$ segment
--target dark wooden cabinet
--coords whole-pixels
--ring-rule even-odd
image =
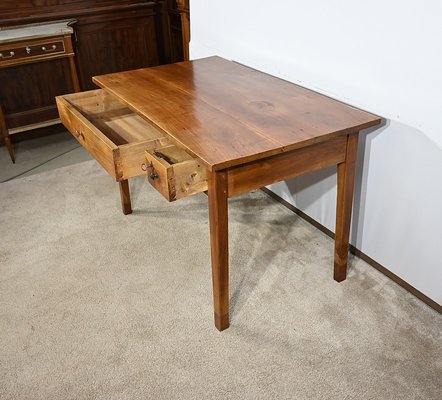
[[[181,16],[176,4],[176,2],[172,2],[169,6],[168,14],[169,20],[170,31],[171,51],[171,56],[172,60],[185,60],[184,53],[182,33],[182,27]]]
[[[10,29],[1,29],[0,34],[0,132],[3,137],[12,161],[16,160],[10,138],[10,134],[38,127],[47,126],[58,122],[58,115],[54,103],[54,96],[69,92],[80,91],[74,58],[75,54],[72,43],[73,29],[69,26],[72,21],[66,21],[58,23],[49,23],[26,25]]]
[[[169,17],[168,19],[169,0],[146,1],[136,0],[2,0],[0,4],[0,28],[25,24],[75,19],[73,42],[77,71],[81,90],[93,89],[92,76],[157,65],[180,60],[182,53],[181,49],[175,50],[170,47],[178,40],[171,41]],[[67,60],[54,60],[49,63],[25,65],[12,69],[0,69],[0,105],[5,111],[7,128],[9,129],[49,120],[56,117],[54,96],[74,91],[73,83],[66,77],[66,70],[69,66]]]
[[[176,8],[180,16],[181,28],[181,36],[182,42],[183,56],[184,60],[189,60],[189,54],[190,32],[190,0],[176,0]]]
[[[65,19],[76,19],[74,41],[74,48],[76,55],[76,62],[82,90],[86,90],[94,87],[91,81],[91,76],[131,69],[152,66],[164,63],[170,62],[170,49],[164,49],[165,46],[170,47],[170,39],[158,40],[157,33],[165,30],[158,26],[163,20],[159,14],[163,13],[162,1],[155,1],[73,0],[24,0],[10,1],[0,1],[0,27],[28,23],[35,23]]]
[[[155,15],[154,7],[142,7],[134,9],[126,9],[111,11],[97,15],[84,16],[78,19],[76,26],[76,56],[81,86],[83,90],[91,89],[95,87],[92,82],[92,76],[121,71],[157,65],[160,63],[156,36]]]
[[[5,69],[0,69],[0,81],[1,85],[0,90],[1,95],[0,100],[6,115],[7,127],[14,133],[18,132],[20,127],[31,126],[43,122],[58,119],[58,114],[54,102],[55,95],[56,96],[74,91],[74,85],[70,75],[68,59],[59,59],[25,65],[21,65]]]

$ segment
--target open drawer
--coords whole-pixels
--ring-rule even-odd
[[[100,89],[91,91],[64,95],[56,98],[60,118],[63,124],[102,166],[112,176],[119,182],[123,213],[128,214],[132,212],[129,188],[127,179],[147,173],[149,181],[167,200],[171,201],[207,190],[207,173],[205,167],[182,149],[171,144],[169,140],[160,131],[106,91]]]
[[[65,95],[56,98],[58,109],[62,123],[103,167],[106,171],[118,181],[125,180],[145,173],[142,169],[142,165],[145,161],[144,154],[146,150],[167,145],[169,141],[157,129],[131,110],[125,105],[103,90],[90,91]]]
[[[184,150],[174,145],[163,146],[152,149],[146,151],[146,167],[148,180],[168,201],[172,201],[198,193],[206,191],[208,187],[207,182],[207,169],[196,159],[195,159]]]

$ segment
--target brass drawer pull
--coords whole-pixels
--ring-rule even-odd
[[[28,46],[26,48],[26,53],[29,55],[30,54],[32,49]]]
[[[0,58],[5,59],[14,57],[15,53],[14,51],[10,51],[8,56],[6,56],[1,53],[0,54]]]
[[[41,49],[46,52],[51,52],[56,50],[56,46],[55,44],[49,49],[48,49],[44,46],[43,45]]]

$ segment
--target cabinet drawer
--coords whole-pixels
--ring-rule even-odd
[[[53,54],[64,53],[65,51],[64,44],[62,40],[57,40],[59,41],[53,41],[36,45],[31,45],[26,47],[26,51],[29,56],[39,56],[49,54]]]
[[[0,46],[0,67],[5,67],[11,65],[15,65],[43,60],[56,57],[65,57],[67,54],[63,38],[56,39],[33,41],[4,45]]]
[[[144,174],[142,166],[145,162],[145,151],[170,144],[168,140],[158,130],[132,111],[125,105],[103,90],[95,90],[86,92],[77,93],[56,97],[57,105],[62,123],[102,166],[112,176],[118,181]]]
[[[182,149],[173,145],[166,146],[146,151],[146,167],[148,180],[168,201],[172,201],[207,190],[207,169],[196,159],[195,159]]]

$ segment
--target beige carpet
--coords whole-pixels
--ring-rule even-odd
[[[142,179],[132,181],[134,215],[125,216],[120,212],[118,186],[92,161],[0,184],[0,399],[408,399],[442,399],[442,317],[360,260],[352,259],[349,278],[340,285],[332,280],[332,241],[314,228],[259,191],[230,200],[231,287],[232,327],[220,334],[213,326],[206,195],[200,195],[169,204]]]

